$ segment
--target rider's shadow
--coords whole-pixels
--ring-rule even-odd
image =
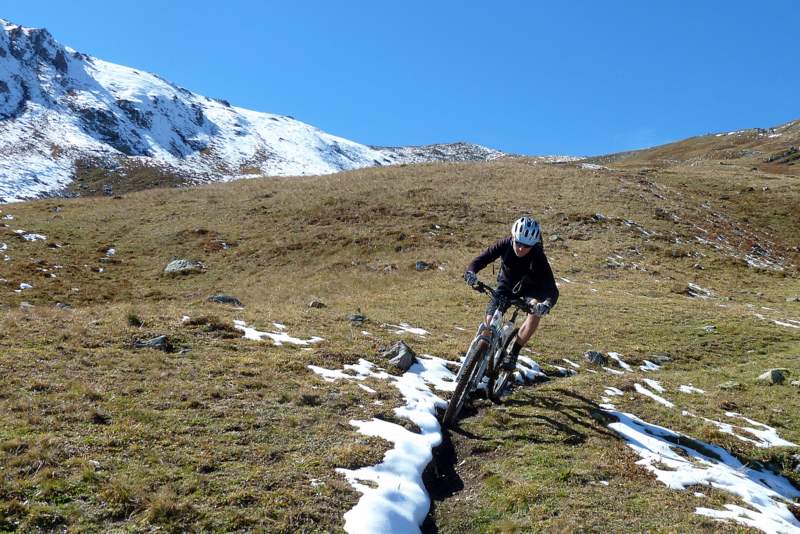
[[[550,439],[546,438],[534,428],[524,434],[510,434],[506,438],[526,440],[541,443],[559,442],[575,445],[585,442],[589,434],[598,434],[617,440],[617,435],[595,422],[601,417],[602,412],[597,403],[572,391],[559,388],[548,391],[546,397],[540,389],[534,396],[523,399],[517,398],[504,400],[503,404],[510,408],[539,408],[538,411],[553,412],[531,414],[510,410],[505,414],[513,420],[507,427],[518,430],[532,427],[531,422],[539,422],[552,430]]]
[[[464,487],[463,481],[456,470],[457,460],[456,451],[448,435],[444,435],[442,444],[432,450],[433,458],[423,473],[423,480],[431,499],[430,509],[421,529],[426,534],[432,534],[438,532],[435,520],[435,511],[436,503],[444,500],[460,492]]]

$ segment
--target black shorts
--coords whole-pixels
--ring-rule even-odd
[[[518,293],[513,293],[511,288],[506,286],[500,285],[494,292],[492,298],[486,308],[486,315],[493,315],[496,309],[500,309],[502,313],[506,312],[510,305],[510,301],[516,298],[533,298],[540,301],[544,298],[531,288],[524,288]]]

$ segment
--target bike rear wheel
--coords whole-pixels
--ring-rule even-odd
[[[503,368],[506,358],[508,358],[508,349],[515,340],[519,329],[514,329],[496,355],[493,363],[495,372],[491,374],[496,378],[490,378],[487,391],[490,398],[493,402],[499,403],[502,394],[513,375],[514,371],[508,371]]]
[[[465,358],[465,360],[459,373],[456,387],[445,412],[442,421],[442,426],[445,428],[449,427],[455,422],[465,402],[469,395],[474,376],[489,347],[489,343],[484,339],[478,339],[472,345]]]

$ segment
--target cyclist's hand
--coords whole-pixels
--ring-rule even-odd
[[[474,288],[478,281],[478,278],[476,273],[472,271],[466,271],[464,274],[464,279],[465,281],[469,286]]]
[[[548,314],[551,308],[551,304],[547,301],[542,302],[537,302],[531,306],[531,310],[534,315],[541,317]]]

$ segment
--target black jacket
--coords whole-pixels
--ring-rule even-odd
[[[551,305],[555,305],[559,294],[550,265],[546,257],[541,242],[533,247],[529,253],[522,257],[518,257],[514,252],[512,237],[509,236],[494,243],[471,262],[466,270],[477,273],[498,258],[501,258],[500,272],[497,279],[500,287],[510,290],[522,281],[521,290],[517,293],[534,296],[540,301],[550,299]]]

